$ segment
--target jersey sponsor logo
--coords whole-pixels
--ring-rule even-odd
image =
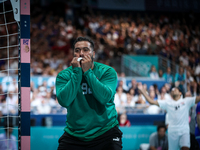
[[[112,139],[114,140],[112,141],[119,141],[121,140],[117,137]]]

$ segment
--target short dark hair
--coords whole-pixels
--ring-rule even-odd
[[[183,93],[182,92],[182,91],[180,87],[172,86],[171,91],[175,88],[179,90],[179,92]]]
[[[92,50],[94,51],[94,44],[93,40],[89,39],[91,38],[85,37],[79,37],[74,41],[73,48],[74,49],[76,43],[82,41],[88,41],[91,45]]]
[[[166,125],[162,124],[160,125],[158,125],[157,128],[157,132],[162,128],[164,128],[166,132],[166,129],[167,131]]]

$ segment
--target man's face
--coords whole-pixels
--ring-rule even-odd
[[[161,91],[162,93],[166,93],[166,88],[164,87],[162,87]]]
[[[136,80],[132,80],[131,83],[132,81],[132,85],[136,85]]]
[[[76,43],[74,49],[74,57],[84,57],[88,55],[92,58],[92,61],[95,56],[95,52],[92,50],[90,42],[86,41],[80,41]]]
[[[165,136],[165,128],[160,128],[158,132],[159,137],[161,138]]]
[[[181,92],[176,88],[173,88],[171,92],[172,97],[181,96]]]

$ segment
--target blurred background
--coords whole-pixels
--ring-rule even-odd
[[[139,149],[142,142],[148,144],[150,135],[155,132],[158,125],[163,124],[167,125],[166,116],[166,112],[155,106],[150,106],[143,96],[139,93],[137,88],[138,84],[142,84],[152,99],[168,100],[170,97],[170,89],[175,86],[180,88],[184,96],[182,97],[200,95],[200,23],[199,19],[200,9],[200,1],[196,0],[88,0],[31,0],[31,96],[31,149],[35,150],[44,147],[50,149],[56,149],[58,142],[58,138],[62,135],[65,124],[67,110],[59,105],[56,98],[55,85],[56,76],[60,71],[69,67],[73,56],[73,51],[72,46],[75,39],[80,36],[90,37],[95,43],[95,61],[103,63],[113,67],[116,71],[118,75],[118,84],[115,96],[115,103],[119,116],[120,128],[123,132],[123,142],[124,150],[135,150]],[[5,73],[0,72],[0,79],[0,115],[8,115],[5,109],[6,101],[12,102],[14,107],[9,107],[9,115],[17,114],[18,96],[14,94],[4,94],[8,92],[17,94],[18,88],[17,82],[12,82],[17,80],[17,71],[10,71],[12,77],[9,78],[9,82],[3,82],[8,80]],[[0,59],[0,66],[1,70],[5,70],[8,66],[12,69],[18,69],[18,59],[8,62]],[[18,56],[18,48],[12,47],[12,56]],[[17,43],[17,34],[10,39],[11,44]],[[6,45],[6,41],[0,39],[0,46]],[[0,35],[5,32],[5,28],[0,28]],[[14,25],[9,28],[14,31],[17,27]],[[4,53],[0,53],[0,57],[5,58]],[[3,119],[1,119],[0,124],[3,125]],[[40,144],[40,148],[36,147]]]

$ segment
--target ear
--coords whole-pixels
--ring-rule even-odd
[[[93,49],[93,58],[95,58],[95,51]]]

